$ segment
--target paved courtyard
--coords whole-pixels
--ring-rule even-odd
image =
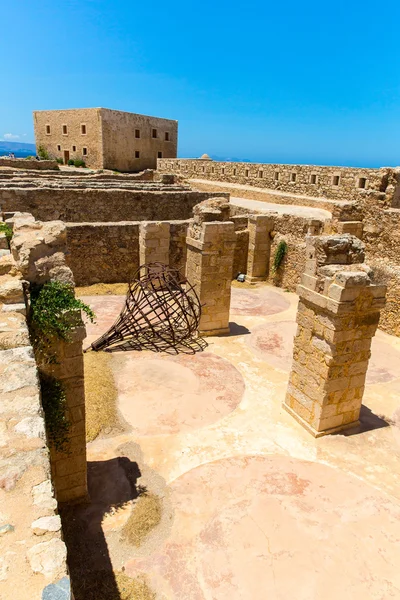
[[[108,567],[132,577],[145,575],[158,600],[340,600],[400,598],[400,339],[379,332],[374,340],[359,429],[315,440],[281,408],[290,369],[297,296],[266,285],[232,287],[231,336],[207,339],[206,351],[191,355],[168,356],[145,352],[112,353],[111,360],[118,391],[118,406],[124,429],[122,433],[105,435],[88,444],[89,482],[92,504],[78,515],[88,529],[107,541],[98,558],[99,569]],[[161,521],[138,547],[121,540],[120,532],[135,508],[135,501],[127,491],[128,471],[123,461],[136,466],[135,483],[161,499]],[[89,296],[84,298],[97,313],[97,323],[88,327],[87,346],[104,332],[116,318],[125,299],[121,296]]]

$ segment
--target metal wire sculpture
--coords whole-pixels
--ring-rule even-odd
[[[158,352],[178,353],[182,352],[191,353],[201,350],[207,345],[203,339],[196,337],[201,313],[201,304],[194,287],[183,277],[178,269],[171,268],[161,263],[150,263],[139,267],[129,285],[124,307],[114,325],[102,336],[91,344],[91,349],[95,351],[104,350],[109,352],[113,351],[140,350],[146,349]]]

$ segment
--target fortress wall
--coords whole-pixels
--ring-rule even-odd
[[[220,162],[197,159],[158,159],[157,164],[158,171],[178,174],[187,179],[195,178],[265,188],[293,194],[303,194],[314,197],[323,197],[335,200],[358,200],[369,191],[380,194],[384,194],[393,175],[393,169],[387,168],[373,169],[304,165],[288,165],[280,164]],[[359,187],[363,178],[365,179],[365,188]]]
[[[189,219],[192,215],[193,206],[212,196],[217,196],[229,199],[229,195],[221,192],[200,192],[187,190],[177,191],[159,191],[108,189],[87,189],[11,188],[0,190],[0,209],[5,212],[12,212],[19,211],[32,213],[35,218],[45,221],[57,219],[67,222],[106,222],[129,221],[174,220]]]

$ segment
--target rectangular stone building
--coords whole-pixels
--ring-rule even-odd
[[[175,158],[177,154],[177,139],[178,121],[101,108],[35,111],[33,112],[36,146],[45,148],[51,157],[62,158],[65,165],[71,159],[83,159],[88,167],[109,169],[125,172],[134,172],[149,168],[156,168],[158,158]]]

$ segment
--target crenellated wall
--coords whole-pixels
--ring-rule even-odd
[[[157,170],[162,173],[172,173],[177,174],[186,179],[199,179],[251,186],[283,192],[344,201],[357,200],[370,193],[387,195],[390,206],[394,197],[398,195],[395,191],[395,187],[399,190],[399,173],[394,169],[390,168],[372,169],[307,165],[297,165],[236,162],[219,162],[210,160],[194,159],[158,159],[157,164]]]

